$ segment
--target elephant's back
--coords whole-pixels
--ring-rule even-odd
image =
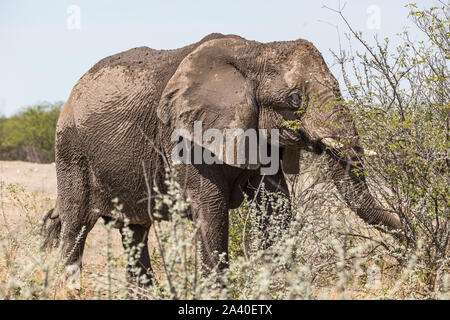
[[[226,35],[214,33],[207,36],[198,42],[178,49],[170,50],[158,50],[143,46],[131,49],[102,59],[84,74],[74,87],[68,100],[71,105],[66,108],[72,110],[74,125],[83,126],[88,125],[85,121],[90,115],[101,113],[104,117],[112,113],[124,112],[130,115],[135,114],[138,118],[142,118],[144,112],[146,117],[153,112],[167,83],[175,72],[183,59],[200,45],[207,41],[220,38],[239,37],[234,35]]]
[[[69,97],[60,115],[57,127],[57,138],[64,131],[69,131],[75,133],[80,144],[85,144],[87,140],[94,146],[103,141],[113,142],[125,133],[132,137],[137,128],[144,130],[147,135],[155,134],[152,130],[156,128],[155,122],[158,122],[156,111],[162,93],[166,85],[184,58],[204,42],[220,38],[239,37],[234,35],[226,35],[213,33],[207,36],[198,42],[178,49],[170,50],[158,50],[147,47],[138,47],[104,58],[97,63],[82,76],[73,88]],[[108,133],[108,137],[102,137],[104,133]]]
[[[132,81],[143,77],[146,82],[146,87],[150,86],[155,87],[164,87],[167,82],[176,70],[179,64],[185,55],[182,54],[185,48],[173,50],[157,50],[144,46],[127,50],[105,58],[97,63],[81,78],[100,79],[105,70],[118,70],[118,77],[122,73],[126,74],[130,77],[121,80]]]
[[[146,168],[151,172],[163,166],[153,150],[158,147],[159,128],[156,110],[163,90],[183,59],[201,43],[224,35],[212,35],[205,38],[200,42],[177,50],[157,50],[145,47],[135,48],[103,59],[91,68],[75,85],[61,113],[58,123],[56,137],[57,163],[74,156],[70,152],[79,153],[87,162],[97,184],[110,196],[121,195],[121,200],[132,211],[141,212],[133,209],[137,202],[145,196],[146,187],[142,171],[142,163],[146,163]]]
[[[165,73],[165,76],[160,74],[160,79],[163,83],[168,81],[175,71],[178,66],[185,57],[203,43],[207,41],[222,38],[242,38],[235,35],[225,35],[218,33],[212,33],[195,43],[178,49],[168,50],[157,50],[145,46],[133,48],[129,50],[104,58],[94,65],[88,72],[88,74],[96,73],[103,68],[111,68],[116,66],[120,66],[130,71],[142,69]]]

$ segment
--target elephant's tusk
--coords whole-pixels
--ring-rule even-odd
[[[377,154],[376,152],[371,150],[365,149],[364,150],[364,155],[368,157],[376,156]]]
[[[340,149],[344,147],[344,145],[336,140],[331,138],[325,138],[320,141],[325,145],[325,146],[334,149]]]

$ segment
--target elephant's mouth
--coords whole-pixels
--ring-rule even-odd
[[[304,149],[315,154],[321,155],[322,153],[328,149],[335,148],[329,145],[323,141],[325,139],[320,139],[316,140],[311,138],[307,135],[302,135],[302,138],[305,143],[305,145]]]
[[[326,147],[320,140],[316,140],[314,139],[302,129],[292,130],[294,129],[289,129],[289,136],[285,140],[280,134],[280,143],[283,147],[292,148],[296,148],[301,149],[317,154],[322,154]]]
[[[291,132],[295,135],[295,139],[289,139],[291,142],[286,144],[286,147],[303,149],[307,151],[312,152],[319,155],[327,151],[330,155],[334,155],[334,157],[340,157],[339,155],[341,152],[346,150],[349,151],[350,159],[355,157],[360,158],[361,155],[370,156],[377,155],[374,151],[364,149],[356,143],[352,145],[345,145],[337,140],[331,137],[319,138],[315,139],[313,138],[301,129],[296,130]]]

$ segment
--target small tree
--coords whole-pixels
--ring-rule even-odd
[[[390,47],[388,37],[381,41],[376,38],[373,46],[363,38],[362,33],[354,30],[343,14],[342,8],[332,10],[338,14],[346,24],[349,31],[347,37],[350,49],[333,53],[341,69],[345,84],[344,91],[350,109],[354,114],[362,144],[367,148],[376,152],[376,156],[365,159],[365,168],[370,179],[375,193],[384,200],[385,205],[400,216],[405,227],[407,241],[401,254],[404,258],[411,254],[420,252],[414,267],[425,277],[430,290],[435,290],[436,279],[449,271],[449,239],[450,197],[449,193],[450,171],[449,155],[450,141],[449,135],[450,117],[448,59],[450,58],[449,46],[450,26],[449,17],[450,13],[449,6],[441,2],[440,6],[419,11],[415,4],[408,5],[410,12],[409,16],[419,30],[423,33],[425,41],[412,41],[407,29],[399,35],[402,44],[395,48]],[[362,51],[352,52],[355,40],[362,47]]]

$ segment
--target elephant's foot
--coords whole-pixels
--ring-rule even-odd
[[[72,264],[67,266],[65,272],[65,279],[64,281],[67,288],[71,290],[80,290],[81,288],[81,267],[79,263],[75,263],[77,264]]]

